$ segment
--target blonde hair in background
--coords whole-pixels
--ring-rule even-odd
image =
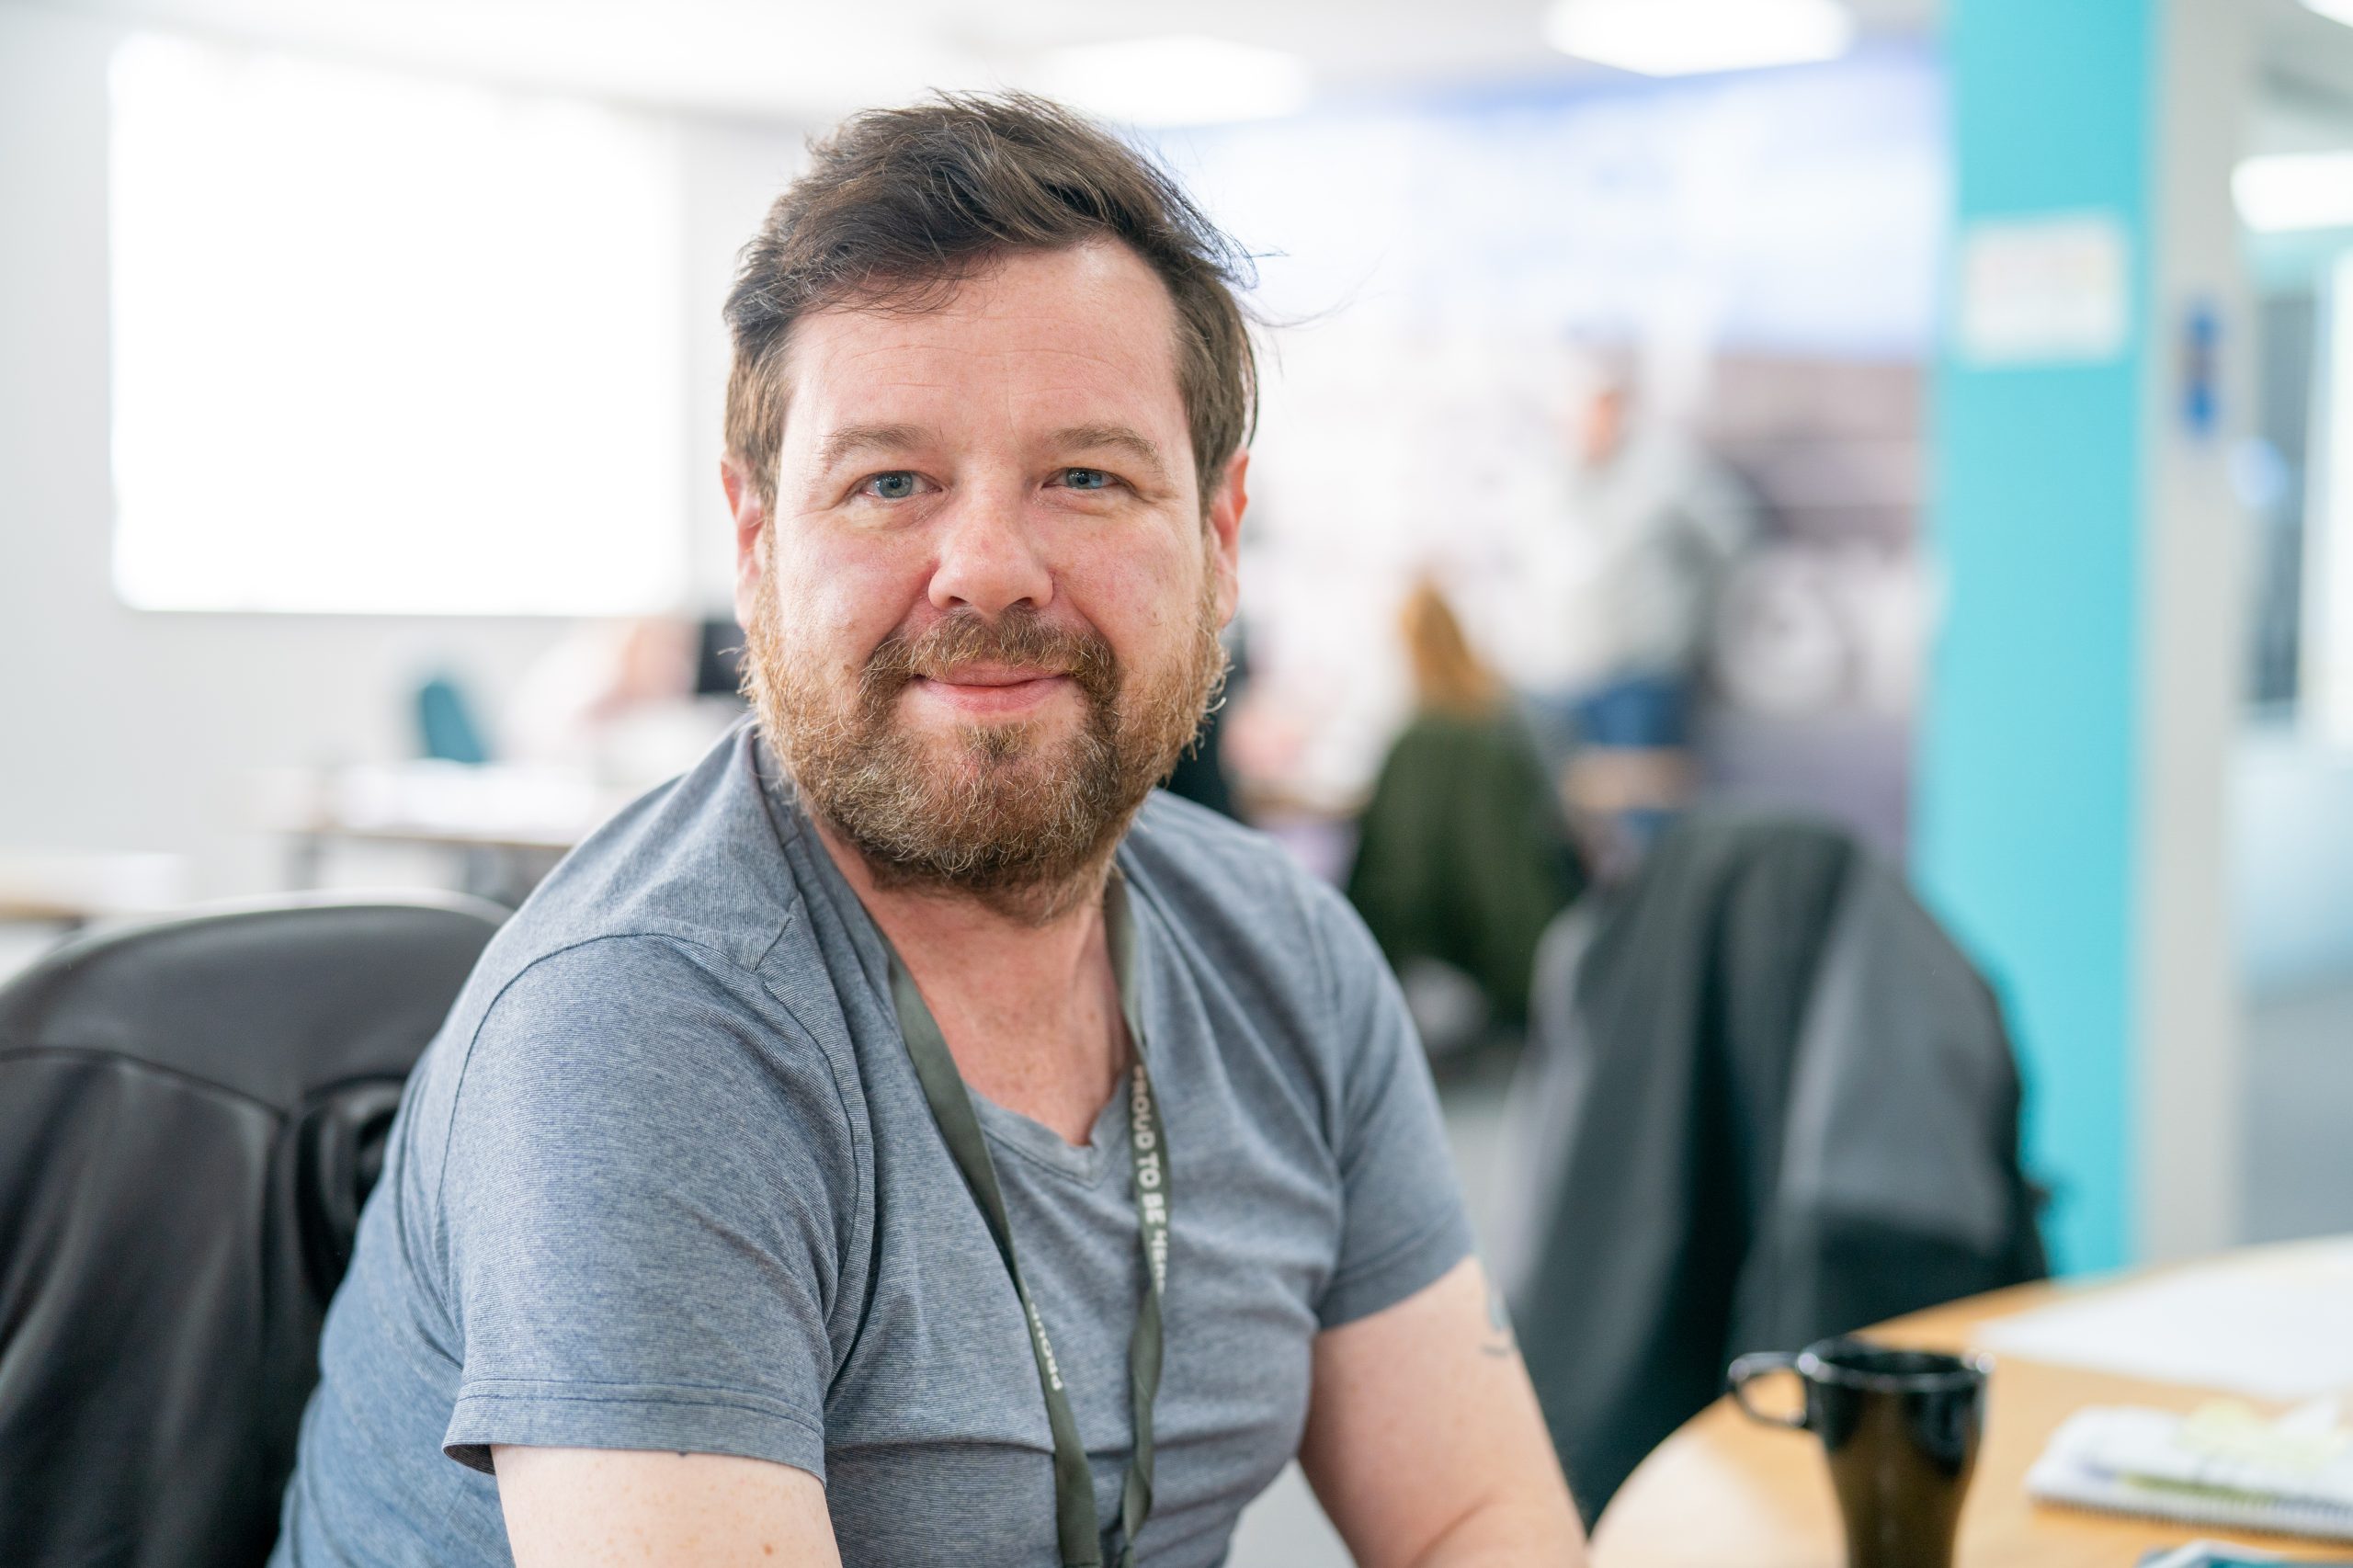
[[[1435,582],[1427,575],[1417,578],[1401,608],[1399,621],[1413,675],[1416,705],[1418,710],[1472,714],[1489,712],[1501,705],[1505,692],[1504,682],[1472,650],[1454,612]]]

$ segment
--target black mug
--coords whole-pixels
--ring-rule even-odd
[[[1732,1394],[1747,1416],[1763,1424],[1813,1432],[1824,1445],[1848,1543],[1848,1568],[1949,1568],[1960,1511],[1975,1460],[1984,1422],[1990,1358],[1892,1348],[1856,1337],[1821,1341],[1794,1355],[1776,1353],[1743,1356],[1728,1370]],[[1804,1391],[1803,1413],[1789,1417],[1762,1412],[1749,1402],[1748,1387],[1756,1379],[1782,1369],[1795,1372]]]

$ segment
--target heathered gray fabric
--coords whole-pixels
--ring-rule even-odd
[[[731,1452],[797,1466],[821,1476],[846,1564],[1053,1564],[1051,1435],[1014,1290],[924,1102],[892,1015],[882,943],[746,727],[582,845],[495,938],[410,1085],[348,1278],[331,1309],[277,1564],[506,1564],[510,1561],[487,1450],[494,1443]],[[1221,1562],[1237,1514],[1293,1455],[1305,1415],[1313,1335],[1416,1292],[1466,1255],[1471,1242],[1422,1056],[1377,949],[1345,903],[1258,836],[1176,800],[1155,795],[1119,851],[1134,913],[1142,1013],[1168,1142],[1175,1202],[1154,1511],[1138,1543],[1154,1568]],[[1142,1282],[1120,1096],[1079,1149],[1032,1120],[978,1099],[1029,1281],[1049,1324],[1094,1464],[1100,1517],[1113,1521],[1131,1443],[1125,1353]]]

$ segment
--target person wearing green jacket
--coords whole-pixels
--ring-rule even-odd
[[[1415,687],[1415,712],[1387,755],[1361,821],[1359,843],[1347,892],[1394,968],[1404,978],[1427,960],[1449,967],[1477,985],[1492,1025],[1513,1030],[1525,1024],[1535,950],[1546,925],[1582,892],[1586,881],[1560,808],[1504,684],[1473,653],[1443,595],[1426,578],[1410,592],[1400,619]]]

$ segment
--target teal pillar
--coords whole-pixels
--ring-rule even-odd
[[[2119,1265],[2131,1255],[2142,635],[2141,600],[2153,138],[2159,0],[1955,0],[1948,10],[1955,175],[1950,309],[1934,385],[1929,528],[1946,594],[1923,716],[1915,809],[1915,870],[1928,898],[1987,971],[2007,1008],[2028,1086],[2027,1160],[2055,1192],[2045,1231],[2062,1269]],[[1972,246],[2013,234],[2028,261],[2008,286],[2053,298],[2011,301],[2009,335],[1972,344],[1971,316],[2002,313],[2002,278],[1972,271]],[[2109,239],[2116,274],[2068,281],[2063,260],[2036,271],[2034,252],[2069,242],[2037,239],[2063,225]]]

